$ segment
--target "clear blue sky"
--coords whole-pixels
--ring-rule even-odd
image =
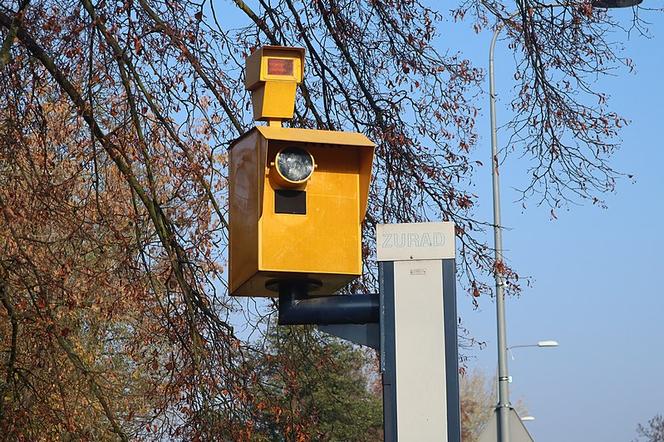
[[[632,121],[622,134],[623,146],[612,162],[621,170],[635,174],[637,182],[621,181],[616,192],[607,196],[608,210],[586,205],[559,212],[557,220],[552,220],[547,208],[530,207],[525,213],[515,201],[518,194],[512,189],[524,183],[523,165],[517,158],[509,160],[502,168],[503,222],[510,230],[504,233],[504,245],[511,263],[521,274],[533,276],[535,286],[524,289],[522,296],[507,302],[508,344],[513,345],[534,343],[542,339],[557,339],[561,346],[555,349],[523,348],[514,350],[514,360],[509,360],[512,400],[522,398],[535,421],[526,424],[537,442],[629,442],[635,437],[636,424],[664,411],[664,260],[662,254],[664,247],[664,148],[662,140],[664,93],[664,16],[655,12],[643,14],[652,24],[653,39],[616,33],[613,37],[625,41],[627,53],[636,62],[637,74],[622,73],[619,77],[602,80],[602,87],[611,94],[613,107]],[[487,349],[474,351],[469,367],[480,367],[491,376],[496,370],[495,303],[484,298],[478,310],[473,310],[469,298],[459,293],[459,313],[474,336],[487,342]],[[479,130],[482,136],[476,154],[484,160],[485,167],[476,177],[480,206],[477,214],[490,220],[491,200],[489,160],[488,105],[483,107]],[[499,99],[499,124],[509,118],[508,103],[512,93],[514,61],[504,42],[499,42],[496,58]],[[473,38],[443,35],[441,41],[447,47],[458,40],[460,50],[478,66],[486,67],[490,35],[485,33]],[[612,11],[618,17],[629,17],[630,11]]]

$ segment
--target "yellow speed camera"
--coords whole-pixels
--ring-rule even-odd
[[[332,294],[362,273],[361,225],[366,211],[374,149],[374,144],[360,133],[285,128],[272,126],[259,126],[246,133],[231,145],[229,178],[230,186],[229,216],[230,232],[230,294],[237,296],[277,296],[267,286],[270,281],[304,279],[317,282],[319,287],[313,294]]]
[[[281,121],[292,118],[297,84],[303,80],[304,49],[266,46],[257,50],[247,60],[245,87],[251,91],[255,120],[268,120],[268,126],[258,126],[245,133],[231,144],[229,158],[229,238],[230,293],[235,296],[278,296],[274,289],[285,281],[306,281],[316,295],[333,294],[362,273],[362,249],[361,226],[366,211],[375,145],[361,133],[291,128],[281,127]]]

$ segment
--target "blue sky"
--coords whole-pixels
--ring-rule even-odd
[[[558,220],[552,220],[548,208],[538,208],[533,204],[525,212],[516,201],[518,195],[514,188],[523,183],[525,163],[512,157],[502,166],[503,222],[508,229],[503,239],[507,257],[520,274],[532,276],[533,288],[525,288],[521,297],[507,301],[508,345],[529,344],[544,339],[556,339],[561,346],[553,349],[523,348],[514,350],[514,360],[509,360],[512,400],[522,399],[535,421],[526,424],[537,442],[629,442],[636,436],[635,427],[657,413],[664,413],[664,294],[662,288],[664,273],[664,236],[662,232],[664,213],[664,147],[662,142],[664,86],[661,75],[664,70],[664,16],[655,12],[642,14],[652,23],[652,39],[617,32],[613,38],[625,41],[626,52],[636,63],[636,73],[601,80],[601,86],[611,95],[613,108],[632,121],[622,134],[622,148],[612,161],[621,170],[635,174],[635,182],[626,179],[620,182],[615,193],[607,195],[608,210],[588,205],[571,207],[569,211],[558,211]],[[483,299],[478,310],[474,310],[468,297],[459,292],[459,313],[476,338],[486,341],[487,348],[473,351],[469,366],[481,368],[490,375],[496,371],[495,305],[491,300]],[[476,153],[486,165],[476,176],[480,218],[491,219],[491,197],[489,161],[488,103],[484,107],[478,130],[482,134]],[[512,95],[514,61],[505,41],[497,43],[496,66],[499,100],[498,113],[499,125],[510,117],[507,105]],[[486,68],[490,34],[485,33],[473,38],[449,36],[460,44],[459,49],[477,65]],[[618,17],[629,17],[630,11],[612,11]],[[450,38],[443,34],[441,41],[450,47]]]

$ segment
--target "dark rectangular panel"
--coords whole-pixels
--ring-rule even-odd
[[[381,339],[380,340],[380,362],[382,375],[383,399],[384,442],[397,442],[397,422],[396,409],[397,405],[396,388],[395,322],[394,289],[394,262],[387,261],[379,263],[379,284],[380,306],[380,317],[379,322]]]
[[[268,75],[293,75],[293,59],[280,59],[268,58]]]
[[[448,434],[447,442],[461,442],[460,419],[460,393],[458,359],[458,333],[457,335],[458,321],[456,303],[456,268],[454,259],[444,259],[442,262],[444,317],[446,377],[447,401],[447,422]]]
[[[279,189],[275,191],[275,213],[295,214],[306,215],[306,192],[301,190],[293,190]]]

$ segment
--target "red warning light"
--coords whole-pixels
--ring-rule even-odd
[[[267,71],[268,75],[293,75],[293,59],[283,59],[269,58],[268,61]]]

